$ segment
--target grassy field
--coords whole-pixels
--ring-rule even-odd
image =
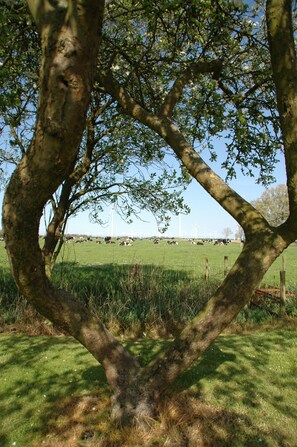
[[[241,251],[241,244],[236,243],[232,243],[226,246],[216,246],[212,244],[206,244],[202,246],[192,245],[187,241],[181,239],[178,246],[170,246],[164,240],[158,245],[154,245],[152,240],[135,240],[132,246],[128,247],[120,246],[119,243],[107,245],[105,244],[97,244],[93,241],[89,241],[79,244],[72,242],[65,244],[59,259],[59,264],[78,263],[83,266],[92,266],[116,264],[119,265],[151,265],[169,270],[186,272],[196,278],[203,276],[205,272],[205,258],[208,258],[210,277],[222,279],[224,271],[224,257],[228,256],[228,265],[230,269]],[[297,244],[292,244],[284,253],[284,255],[277,259],[268,272],[263,280],[264,284],[279,285],[279,272],[282,267],[283,257],[285,258],[286,272],[286,277],[288,285],[296,286],[297,282],[296,272],[297,270]],[[8,268],[8,263],[6,253],[4,247],[4,242],[0,242],[0,264],[4,269]]]
[[[34,337],[18,334],[0,334],[0,446],[41,447],[138,447],[142,446],[199,447],[296,447],[297,431],[296,328],[259,331],[243,335],[222,335],[204,355],[176,384],[161,409],[160,421],[152,423],[150,434],[132,430],[120,431],[111,425],[108,418],[108,391],[102,369],[85,349],[68,337]],[[181,241],[178,246],[169,246],[164,240],[157,246],[150,240],[134,241],[133,247],[86,242],[82,244],[68,243],[63,249],[53,277],[55,284],[72,290],[91,305],[96,301],[95,311],[108,320],[108,311],[121,324],[121,330],[134,324],[134,335],[140,339],[124,342],[145,364],[154,352],[170,341],[143,339],[145,325],[135,332],[135,322],[144,321],[148,317],[155,324],[166,319],[168,328],[174,315],[195,314],[216,285],[224,278],[224,256],[228,256],[229,268],[240,252],[240,245],[216,246],[211,245],[195,246],[186,241]],[[9,273],[4,245],[0,243],[0,304],[9,317],[11,294],[18,295]],[[285,253],[288,289],[296,289],[297,246],[290,246]],[[283,259],[278,259],[263,280],[268,284],[277,285]],[[210,282],[204,282],[205,257],[209,258]],[[17,309],[25,305],[20,297],[15,302]],[[2,311],[0,321],[6,317]],[[174,335],[175,327],[168,332]]]
[[[175,271],[185,271],[189,273],[194,277],[198,278],[204,275],[205,271],[205,258],[208,258],[210,277],[222,279],[224,271],[224,256],[228,256],[228,264],[230,269],[241,251],[241,244],[236,243],[232,243],[226,246],[221,246],[210,244],[206,244],[202,246],[192,245],[187,241],[181,239],[178,246],[172,246],[163,241],[158,245],[154,245],[151,240],[136,240],[131,247],[124,247],[117,244],[104,245],[106,244],[97,245],[93,242],[87,242],[80,244],[70,243],[66,244],[60,258],[61,262],[79,262],[80,265],[102,265],[107,264],[130,265],[138,264],[143,265],[152,265]],[[286,275],[288,284],[297,284],[297,279],[296,275],[297,267],[297,244],[292,244],[284,253],[286,265]],[[268,284],[275,285],[279,285],[279,272],[282,267],[282,256],[275,262],[265,277],[263,282]]]
[[[132,246],[120,246],[118,241],[114,244],[96,244],[94,240],[79,244],[72,242],[65,244],[53,274],[53,280],[56,285],[72,292],[95,312],[110,327],[118,334],[132,330],[138,336],[155,328],[160,336],[174,335],[180,329],[183,322],[190,319],[199,312],[205,303],[224,278],[224,258],[228,258],[229,270],[241,251],[241,245],[234,243],[224,246],[215,246],[211,244],[199,245],[191,245],[189,241],[180,240],[178,246],[171,246],[164,240],[158,245],[154,245],[152,240],[136,240]],[[3,264],[0,268],[0,326],[25,322],[36,328],[34,314],[26,312],[26,304],[18,294],[10,274],[3,242],[0,246],[0,260]],[[287,292],[297,293],[296,275],[297,267],[297,246],[293,245],[288,248],[283,256],[277,259],[262,282],[270,286],[279,286],[279,272],[285,259]],[[257,324],[277,316],[279,309],[277,305],[271,304],[268,310],[254,309],[250,312],[241,312],[236,321],[240,324],[252,323]],[[287,301],[288,316],[297,317],[297,299],[293,298]],[[206,257],[209,265],[209,281],[204,281]]]
[[[297,431],[297,370],[296,361],[297,353],[296,330],[279,329],[252,333],[247,335],[222,335],[204,355],[179,381],[161,411],[161,420],[153,424],[150,435],[131,431],[120,432],[108,421],[108,393],[102,369],[85,349],[68,337],[31,337],[23,335],[0,335],[0,342],[0,443],[1,447],[76,447],[80,446],[105,447],[163,446],[226,447],[296,447]],[[167,342],[147,340],[126,343],[130,350],[139,355],[143,363],[147,362],[154,352]],[[181,392],[177,398],[175,392]]]

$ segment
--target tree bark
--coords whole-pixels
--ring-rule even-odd
[[[34,3],[34,13],[41,33],[43,53],[40,76],[40,94],[35,133],[28,154],[25,154],[12,176],[6,191],[3,206],[3,224],[7,251],[13,275],[22,294],[39,312],[57,326],[77,339],[103,365],[112,393],[115,418],[122,419],[126,418],[132,405],[135,382],[139,369],[138,363],[106,329],[102,323],[94,318],[89,311],[70,294],[62,290],[56,290],[46,276],[44,259],[39,244],[39,222],[45,205],[60,184],[68,177],[77,156],[85,124],[95,70],[104,5],[103,1],[93,0],[88,2],[85,10],[81,2],[68,2],[68,6],[64,8],[64,2],[53,7],[52,2],[42,1]]]
[[[19,288],[25,297],[40,313],[74,337],[103,365],[111,391],[112,417],[120,423],[154,416],[157,404],[166,390],[200,356],[246,304],[271,264],[297,236],[297,159],[296,60],[295,53],[278,50],[278,42],[288,38],[290,48],[294,47],[292,32],[287,35],[286,26],[278,25],[274,27],[275,17],[285,17],[282,25],[290,22],[290,1],[269,0],[267,9],[268,27],[278,105],[282,121],[282,128],[287,166],[290,205],[290,217],[280,228],[272,228],[258,211],[236,193],[208,167],[187,141],[179,130],[164,113],[170,116],[181,92],[182,82],[172,90],[173,98],[167,96],[162,115],[155,115],[143,109],[120,86],[103,76],[106,87],[129,114],[161,135],[174,151],[194,178],[230,213],[245,230],[246,242],[238,259],[219,288],[201,313],[190,322],[176,339],[146,367],[141,369],[138,363],[90,312],[69,293],[54,288],[46,275],[44,258],[38,242],[39,223],[44,206],[58,187],[68,178],[77,156],[85,124],[95,68],[104,3],[97,0],[90,0],[85,8],[80,1],[54,3],[44,0],[34,2],[30,0],[32,11],[41,33],[43,51],[40,78],[40,96],[35,133],[29,151],[24,156],[12,176],[5,195],[3,209],[3,223],[7,250],[13,274]],[[287,72],[286,57],[293,61]],[[287,83],[295,89],[295,93],[290,90]]]
[[[67,179],[62,185],[60,197],[58,202],[55,206],[53,211],[53,215],[46,229],[46,233],[42,250],[42,254],[44,261],[45,265],[46,275],[50,278],[54,266],[57,258],[63,245],[64,230],[67,220],[67,213],[69,210],[70,202],[70,198],[72,183]]]
[[[287,223],[294,229],[296,229],[297,213],[297,61],[293,30],[292,11],[292,1],[288,0],[267,0],[266,11],[266,17],[271,58],[273,76],[276,92],[277,107],[279,113],[283,142],[285,150],[285,154],[287,177],[287,183],[289,199],[290,216]]]

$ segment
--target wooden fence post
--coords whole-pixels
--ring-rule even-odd
[[[228,270],[228,256],[224,256],[224,276],[227,276]]]
[[[208,261],[208,257],[206,257],[205,260],[205,279],[208,280],[209,278],[209,268]]]
[[[286,269],[286,259],[284,255],[282,257],[282,271],[285,271]]]
[[[281,270],[283,271],[280,271],[280,303],[279,316],[282,317],[286,316],[286,311],[285,307],[286,299],[286,293],[285,274],[285,270]]]

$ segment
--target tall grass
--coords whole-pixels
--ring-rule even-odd
[[[198,313],[218,285],[217,281],[196,280],[185,271],[168,270],[152,265],[117,265],[113,264],[98,266],[79,266],[75,264],[59,264],[55,270],[54,282],[75,294],[88,306],[107,324],[118,325],[121,331],[133,328],[134,331],[143,333],[150,327],[155,326],[164,335],[165,330],[178,331],[183,323]]]
[[[0,323],[10,323],[15,321],[16,315],[16,311],[19,306],[23,306],[25,304],[19,294],[14,281],[12,277],[7,268],[0,267],[0,310],[1,308],[0,317]]]
[[[223,266],[224,255],[228,255],[230,268],[241,250],[240,246],[235,244],[227,247],[201,246],[193,246],[183,240],[179,246],[169,246],[164,242],[155,247],[151,241],[136,241],[133,247],[122,247],[118,245],[96,245],[93,241],[82,244],[67,244],[53,272],[53,280],[56,286],[70,291],[116,332],[121,333],[129,331],[139,336],[153,330],[162,336],[178,333],[185,323],[200,311],[224,277]],[[43,333],[44,319],[38,318],[36,312],[28,306],[18,292],[9,272],[7,262],[0,269],[0,325],[15,324],[34,324],[35,330],[39,328]],[[278,308],[267,309],[246,309],[236,318],[239,324],[250,322],[258,324],[273,319],[278,312]],[[290,293],[297,293],[295,274],[291,275],[291,266],[294,265],[297,248],[293,246],[286,252],[287,266],[287,280]],[[297,298],[290,298],[287,302],[287,311],[290,316],[297,317]],[[278,265],[273,267],[268,281],[271,285],[278,274],[282,261],[278,260]],[[208,282],[204,279],[206,253],[209,261],[210,275]],[[46,322],[45,330],[52,330],[51,326]],[[0,247],[0,257],[4,258],[4,253]]]

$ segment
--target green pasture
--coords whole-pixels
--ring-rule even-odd
[[[223,280],[227,261],[227,269],[231,268],[241,250],[241,244],[233,243],[226,246],[215,246],[211,244],[199,245],[191,245],[189,241],[180,240],[178,245],[169,245],[166,240],[162,240],[159,245],[154,245],[152,240],[135,240],[131,246],[120,246],[119,241],[113,244],[98,244],[94,241],[79,243],[72,242],[65,244],[55,267],[52,279],[57,286],[69,290],[87,305],[91,307],[106,324],[113,323],[113,331],[117,325],[118,334],[132,329],[136,334],[141,334],[154,326],[162,329],[159,335],[173,334],[181,328],[175,323],[183,319],[189,320],[198,313],[214,291]],[[0,243],[0,307],[0,324],[13,324],[26,321],[32,325],[24,313],[26,305],[18,293],[9,272],[4,243]],[[270,286],[279,286],[279,273],[285,263],[287,292],[296,293],[297,247],[295,243],[287,249],[283,256],[277,259],[265,277],[263,283]],[[270,311],[255,309],[252,313],[242,312],[236,320],[241,324],[248,322],[258,324],[277,315],[279,310],[278,305],[272,304]],[[287,301],[288,316],[297,317],[296,297]],[[208,261],[209,280],[205,282],[206,257]]]
[[[58,261],[60,265],[77,263],[83,266],[118,264],[116,265],[151,265],[165,269],[186,272],[195,278],[199,278],[205,274],[205,268],[206,258],[208,258],[209,274],[211,278],[215,278],[222,279],[224,272],[224,257],[228,256],[228,266],[230,269],[241,251],[241,244],[237,243],[232,243],[228,245],[218,246],[206,242],[203,246],[197,245],[191,245],[189,241],[184,240],[180,240],[178,246],[169,245],[166,240],[162,240],[159,245],[154,245],[152,240],[145,239],[141,240],[135,240],[131,246],[120,246],[118,241],[114,244],[96,244],[94,240],[78,244],[74,242],[70,242],[64,245]],[[263,281],[266,284],[278,286],[279,282],[279,272],[282,268],[283,258],[285,259],[286,277],[288,285],[296,286],[297,280],[297,244],[292,244],[274,263],[266,275]],[[0,265],[5,268],[8,267],[7,257],[4,247],[4,242],[0,242]]]
[[[248,335],[225,335],[220,337],[203,356],[174,386],[174,391],[186,393],[194,400],[207,403],[208,415],[204,414],[199,429],[208,431],[204,435],[213,441],[213,446],[228,447],[295,447],[297,436],[297,372],[296,359],[297,355],[296,330],[284,330],[280,329],[253,333]],[[0,335],[0,368],[1,372],[0,391],[0,447],[31,447],[42,446],[44,441],[52,434],[58,432],[71,416],[69,412],[59,412],[59,406],[65,401],[71,402],[92,395],[99,401],[107,397],[108,392],[102,368],[84,348],[68,337],[33,337],[14,334],[16,335]],[[126,346],[145,363],[167,342],[147,340],[142,339],[137,342],[126,342]],[[108,421],[108,412],[102,411],[93,416],[95,408],[90,408],[84,423],[86,429],[95,431],[100,438],[100,426]],[[210,421],[206,427],[202,422],[207,415]],[[190,408],[184,408],[185,419]],[[161,441],[152,445],[158,446],[165,445]],[[75,445],[93,445],[82,442]],[[74,429],[69,420],[69,430]]]
[[[69,263],[76,262],[82,265],[102,265],[107,264],[130,265],[140,264],[141,265],[152,265],[175,271],[185,271],[195,278],[201,278],[205,273],[205,259],[208,258],[209,272],[210,277],[222,280],[224,272],[224,257],[228,256],[228,265],[230,269],[241,251],[241,244],[236,243],[220,246],[207,243],[203,245],[191,245],[189,241],[185,240],[180,240],[178,246],[168,244],[166,240],[162,240],[159,245],[154,245],[152,240],[135,240],[132,246],[120,246],[118,241],[114,244],[96,244],[93,240],[79,244],[72,242],[65,244],[64,248],[61,254],[59,261],[63,263]],[[282,268],[283,256],[285,259],[287,283],[295,285],[297,282],[297,244],[293,244],[283,253],[285,254],[276,260],[262,282],[272,285],[279,285],[279,272]]]

